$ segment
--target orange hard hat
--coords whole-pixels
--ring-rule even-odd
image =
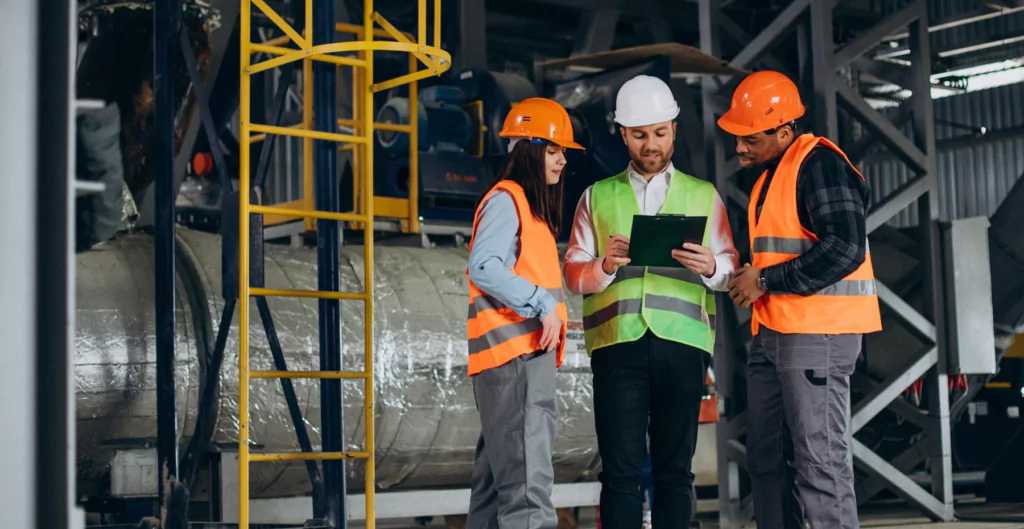
[[[736,136],[747,136],[770,130],[789,123],[802,116],[805,112],[797,86],[786,76],[776,71],[759,71],[748,76],[738,85],[733,95],[730,110],[718,120],[718,125],[727,132]]]
[[[505,138],[526,138],[532,141],[539,140],[545,140],[567,148],[582,149],[584,148],[574,141],[573,130],[569,115],[561,105],[551,99],[543,98],[529,98],[513,106],[506,118],[499,136]]]

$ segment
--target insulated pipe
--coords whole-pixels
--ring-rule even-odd
[[[480,425],[467,368],[465,332],[467,297],[467,250],[379,246],[375,247],[375,359],[377,462],[376,482],[381,489],[404,490],[427,487],[468,487]],[[78,397],[79,495],[105,493],[111,459],[116,449],[145,447],[156,435],[155,413],[152,236],[125,235],[77,255],[77,320],[75,374]],[[178,422],[183,444],[192,437],[208,353],[213,347],[222,310],[220,236],[180,229],[177,237],[175,340]],[[571,331],[565,362],[558,375],[558,433],[553,454],[558,483],[593,479],[589,466],[596,454],[589,361],[583,350],[579,327]],[[316,300],[270,297],[269,304],[289,370],[317,370],[319,363]],[[298,444],[279,381],[261,378],[251,382],[251,438],[259,451],[297,451]],[[232,448],[237,440],[238,341],[237,311],[228,339],[216,401],[213,443]],[[266,287],[273,288],[316,289],[316,249],[266,245]],[[251,497],[280,497],[310,493],[309,475],[302,463],[252,463]],[[362,369],[363,310],[359,302],[342,304],[342,339],[345,370]],[[344,449],[360,450],[363,442],[363,384],[344,381]],[[320,400],[317,380],[293,381],[315,450],[320,449]],[[341,249],[341,287],[347,291],[362,291],[362,247],[347,245]],[[255,319],[250,340],[252,369],[273,369],[273,358],[261,325]],[[362,463],[347,467],[349,492],[363,489]],[[570,296],[569,317],[571,327],[581,322],[581,297]]]

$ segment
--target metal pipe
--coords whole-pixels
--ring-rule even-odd
[[[313,138],[307,137],[302,140],[302,166],[303,175],[302,182],[304,209],[311,211],[314,207],[313,176]],[[303,59],[303,102],[302,106],[303,120],[303,127],[307,130],[313,130],[315,126],[313,111],[314,99],[313,84],[313,59]],[[312,231],[315,225],[315,218],[306,217],[302,220],[305,231]],[[312,41],[312,17],[308,17],[305,30],[308,41]],[[308,11],[312,7],[306,7]]]
[[[419,165],[418,161],[419,151],[418,143],[419,139],[418,96],[418,82],[414,80],[410,83],[408,88],[409,92],[408,96],[410,117],[409,132],[409,171],[408,198],[409,232],[414,233],[420,233],[419,207]],[[408,61],[409,74],[414,73],[418,66],[417,58],[410,53]],[[425,0],[421,0],[421,10],[419,14],[421,25],[421,31],[425,31]],[[426,36],[420,35],[421,42],[426,42]],[[380,128],[378,124],[374,123],[374,128]]]
[[[365,55],[365,76],[353,96],[363,99],[363,133],[367,139],[364,151],[363,193],[364,211],[367,221],[364,225],[364,291],[366,298],[363,303],[364,313],[364,353],[363,360],[364,370],[372,376],[366,377],[364,386],[365,394],[363,414],[365,425],[365,450],[371,453],[365,464],[364,477],[366,529],[375,529],[374,497],[376,482],[375,398],[374,369],[374,289],[375,279],[374,234],[374,132],[375,128],[374,85],[374,4],[374,0],[364,0],[363,30],[365,39],[369,45]],[[415,153],[418,147],[411,143],[410,148]],[[411,120],[418,119],[413,115]]]
[[[962,26],[990,19],[1004,16],[1024,11],[1024,6],[1018,7],[1011,7],[995,6],[996,10],[994,11],[964,18],[956,18],[943,22],[938,23],[932,26],[928,27],[928,32],[931,33]],[[910,36],[910,32],[903,32],[887,37],[886,40],[894,40],[906,38]]]
[[[153,153],[155,157],[154,201],[155,215],[155,281],[157,373],[157,403],[158,429],[157,444],[159,469],[156,473],[160,498],[165,494],[162,470],[165,466],[168,475],[178,477],[178,439],[174,350],[175,306],[175,257],[174,204],[176,192],[174,188],[174,127],[175,109],[172,80],[173,44],[177,42],[177,31],[180,26],[181,0],[156,0],[153,11],[155,128]]]
[[[249,281],[250,205],[248,192],[251,188],[251,147],[249,139],[251,132],[251,89],[250,62],[252,4],[247,0],[242,0],[240,20],[240,49],[241,53],[240,70],[239,123],[240,148],[239,185],[238,279],[239,283],[239,332],[238,363],[239,367],[238,386],[238,449],[239,464],[238,525],[240,529],[247,529],[249,516],[249,425],[250,421],[249,404],[249,308],[250,285]]]
[[[314,143],[314,177],[316,210],[328,212],[340,212],[337,164],[337,147],[334,142],[321,140]],[[340,291],[340,226],[337,220],[317,219],[318,275],[317,290],[335,292]],[[342,371],[341,345],[341,301],[337,299],[319,299],[318,311],[321,371]],[[342,381],[335,379],[320,380],[322,419],[322,451],[327,452],[340,452],[344,450]],[[313,100],[314,122],[318,131],[332,134],[337,130],[336,91],[336,78],[333,65],[316,62],[313,66]],[[341,460],[328,460],[323,462],[327,520],[335,528],[343,529],[347,526],[345,461]],[[334,3],[329,1],[314,2],[312,24],[314,46],[332,43],[335,30]]]
[[[950,50],[938,51],[937,55],[943,58],[955,56],[1012,44],[1024,42],[1024,35],[1017,36],[966,46]]]

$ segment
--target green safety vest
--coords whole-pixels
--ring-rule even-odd
[[[699,275],[681,267],[648,267],[622,266],[617,270],[615,280],[602,292],[584,296],[584,341],[589,356],[598,348],[638,340],[649,329],[660,338],[684,344],[712,353],[715,337],[715,294],[707,288]],[[614,234],[630,235],[633,215],[641,214],[628,172],[594,183],[591,193],[591,208],[598,245],[598,257],[604,256],[604,241]],[[708,217],[702,244],[707,247],[716,188],[711,184],[676,170],[671,180],[660,214],[679,214]]]

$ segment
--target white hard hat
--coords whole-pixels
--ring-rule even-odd
[[[625,127],[645,126],[673,120],[679,115],[679,108],[668,85],[659,78],[645,75],[638,75],[623,84],[617,94],[615,116],[615,121]]]

